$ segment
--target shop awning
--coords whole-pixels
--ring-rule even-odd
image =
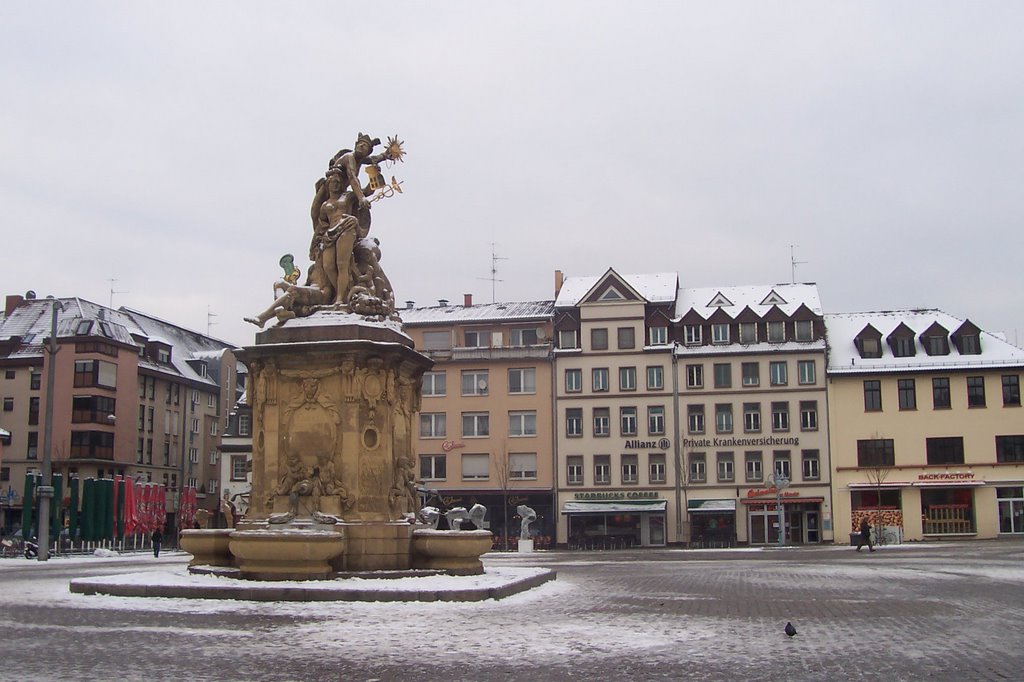
[[[895,481],[877,483],[863,482],[850,482],[847,487],[850,489],[864,489],[887,488],[896,488],[909,487],[913,484],[908,481]]]
[[[633,502],[623,501],[577,502],[565,502],[562,509],[562,514],[607,513],[635,513],[659,511],[666,511],[667,501],[637,501]]]
[[[820,503],[824,501],[824,497],[783,497],[781,501],[785,504],[814,503]],[[746,498],[742,499],[743,504],[754,505],[775,504],[777,499],[773,496],[764,496],[766,497]]]
[[[696,513],[701,512],[715,513],[729,511],[735,511],[736,507],[736,503],[735,499],[721,499],[717,500],[692,500],[688,501],[688,511]]]
[[[985,481],[979,480],[931,480],[927,481],[917,481],[912,484],[913,487],[927,488],[928,487],[976,487],[985,485]]]

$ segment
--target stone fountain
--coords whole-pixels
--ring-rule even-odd
[[[260,327],[255,344],[236,353],[249,369],[248,391],[253,414],[253,478],[249,514],[236,529],[183,531],[182,546],[194,555],[193,565],[233,567],[244,578],[263,580],[325,579],[346,573],[432,568],[455,573],[481,573],[480,555],[491,547],[490,534],[473,531],[448,533],[449,540],[435,540],[437,532],[415,521],[418,499],[413,438],[423,373],[433,365],[401,330],[390,283],[381,267],[379,241],[369,236],[372,203],[401,192],[401,185],[393,176],[390,184],[384,183],[379,165],[403,161],[402,141],[390,137],[382,155],[371,154],[380,141],[360,133],[352,150],[343,149],[330,159],[327,172],[315,185],[309,267],[303,285],[291,254],[281,259],[284,277],[274,284],[275,301],[264,311],[246,320]],[[364,187],[359,175],[365,170],[370,182]]]

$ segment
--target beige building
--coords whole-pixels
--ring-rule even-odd
[[[443,509],[480,503],[488,509],[487,521],[500,548],[508,537],[513,545],[521,532],[516,507],[524,504],[536,510],[538,519],[531,530],[537,532],[539,548],[548,545],[554,535],[556,521],[552,505],[553,471],[551,351],[552,347],[551,301],[474,304],[468,294],[461,306],[442,301],[438,306],[400,310],[404,331],[414,340],[416,349],[431,358],[436,365],[424,375],[419,434],[415,446],[426,503]]]
[[[842,541],[844,532],[854,530],[865,515],[884,529],[890,541],[945,538],[980,538],[1024,534],[1024,413],[1021,408],[1020,377],[1024,367],[1024,352],[972,324],[936,310],[903,311],[825,315],[830,345],[828,392],[837,540]]]

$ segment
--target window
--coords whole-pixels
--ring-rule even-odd
[[[423,480],[441,480],[446,479],[446,455],[420,455],[420,478]]]
[[[251,419],[249,415],[239,415],[238,426],[239,436],[250,436],[250,419]]]
[[[778,386],[787,385],[788,381],[788,363],[785,361],[774,361],[769,363],[770,377],[770,382],[772,386]]]
[[[565,372],[565,391],[569,393],[582,392],[582,369],[567,369]]]
[[[811,360],[800,360],[798,363],[798,383],[802,385],[808,385],[816,383],[816,374],[815,361]]]
[[[594,483],[605,485],[610,484],[611,480],[610,473],[610,455],[594,455]]]
[[[41,386],[41,372],[32,372],[30,375],[30,390],[40,390]],[[149,397],[152,398],[152,388],[151,388]],[[155,383],[155,379],[149,377],[149,379]]]
[[[209,451],[209,464],[212,466],[217,466],[219,459],[219,453],[216,449]]]
[[[900,410],[916,410],[916,388],[914,379],[898,379],[898,401]]]
[[[820,479],[820,471],[819,450],[802,450],[802,476],[804,480],[816,480]]]
[[[881,345],[879,339],[872,337],[862,337],[860,344],[860,354],[862,358],[881,358]]]
[[[190,433],[195,434],[199,433],[200,428],[199,419],[197,418],[192,418],[190,421]]]
[[[806,431],[816,431],[818,428],[818,406],[817,401],[800,401],[800,416],[801,430]]]
[[[102,360],[76,360],[74,366],[74,387],[93,387],[116,388],[117,365]]]
[[[947,409],[951,407],[950,386],[949,379],[944,377],[932,378],[932,385],[933,409]]]
[[[695,364],[697,365],[686,365],[687,388],[703,388],[703,365]]]
[[[799,342],[809,342],[813,340],[813,322],[808,320],[809,321],[797,321],[794,323],[795,333],[795,340]]]
[[[537,457],[536,453],[511,453],[509,456],[509,478],[516,480],[529,480],[537,478]]]
[[[647,390],[662,390],[664,387],[663,366],[648,366],[646,370],[647,380]]]
[[[188,449],[188,455],[190,463],[199,464],[199,453],[198,448],[193,447]]]
[[[149,434],[154,432],[155,416],[155,409],[152,405],[147,407],[146,424],[146,430]],[[217,421],[212,421],[212,431],[211,435],[216,435]],[[109,412],[110,416],[114,414],[113,405],[111,401],[111,408]]]
[[[465,346],[468,347],[490,347],[492,335],[490,331],[482,330],[467,330],[464,332]]]
[[[566,408],[566,437],[581,437],[583,434],[582,424],[583,412],[582,408]]]
[[[442,371],[436,372],[426,372],[423,376],[423,384],[422,395],[426,397],[446,396],[446,373]]]
[[[617,329],[617,345],[618,349],[631,349],[635,348],[635,331],[633,327],[621,327]]]
[[[247,459],[245,455],[231,455],[231,462],[230,477],[231,481],[245,481],[247,477]]]
[[[583,457],[578,455],[571,455],[567,457],[567,485],[583,485]]]
[[[706,482],[706,459],[704,453],[691,453],[689,457],[689,474],[690,482]]]
[[[512,368],[508,370],[508,392],[511,394],[536,394],[536,369],[532,368]]]
[[[424,412],[420,414],[420,438],[442,438],[446,437],[446,413],[432,413]]]
[[[664,453],[651,453],[649,456],[649,484],[666,483],[666,459]]]
[[[767,341],[770,343],[779,343],[785,341],[785,323],[781,321],[767,322]]]
[[[868,439],[857,441],[858,467],[864,468],[877,467],[888,467],[895,466],[894,443],[893,439]]]
[[[136,459],[136,463],[140,464],[144,463],[145,438],[139,437],[137,440]]]
[[[539,338],[538,329],[534,328],[518,328],[510,330],[510,345],[516,347],[535,345],[539,344]]]
[[[773,431],[789,431],[789,402],[771,402],[772,416],[772,425]]]
[[[170,466],[170,443],[164,440],[163,447],[163,451],[162,455],[163,457],[163,466]]]
[[[606,368],[594,368],[592,371],[592,391],[596,392],[609,391],[609,370]]]
[[[1024,463],[1024,435],[1008,435],[1004,436],[996,436],[996,461],[999,463]]]
[[[70,454],[71,458],[80,459],[96,459],[113,460],[113,448],[114,434],[110,432],[86,431],[71,431]]]
[[[212,478],[208,479],[207,488],[207,493],[212,494],[216,494],[218,489],[218,480]]]
[[[608,437],[610,434],[610,412],[609,408],[593,408],[593,435],[596,437]]]
[[[739,323],[739,340],[741,344],[752,344],[757,342],[757,327],[756,323]]]
[[[591,331],[591,350],[608,350],[608,332],[607,328],[593,328]]]
[[[462,468],[461,477],[465,480],[485,480],[489,478],[489,454],[476,454],[464,453],[461,458],[461,464]]]
[[[759,363],[755,362],[744,362],[741,367],[742,377],[742,382],[743,386],[759,386]]]
[[[487,370],[469,370],[461,372],[462,396],[484,396],[488,395],[488,384],[489,374]]]
[[[636,484],[638,481],[638,456],[635,454],[623,454],[621,457],[621,482],[624,484]]]
[[[865,411],[882,411],[882,401],[880,380],[866,380],[863,382],[864,390],[864,405]]]
[[[32,460],[37,459],[38,453],[38,432],[32,431],[27,433],[27,448],[26,455],[27,459]]]
[[[773,471],[777,477],[783,477],[792,481],[791,472],[790,452],[786,451],[777,451],[773,453]]]
[[[536,415],[536,411],[513,411],[509,413],[509,425],[508,432],[510,437],[524,437],[537,435]]]
[[[922,344],[927,354],[931,356],[943,356],[949,354],[948,340],[946,334],[936,334],[934,335],[922,337]]]
[[[636,367],[621,367],[619,370],[619,391],[632,391],[636,390]]]
[[[967,334],[959,336],[959,350],[961,355],[976,355],[981,353],[979,337],[976,335],[970,334]]]
[[[729,482],[734,481],[735,477],[734,466],[734,458],[733,453],[717,453],[717,470],[719,482]]]
[[[14,397],[5,397],[3,400],[3,412],[10,412],[14,410]]]
[[[215,407],[216,403],[216,397],[214,394],[210,393],[208,396],[207,406],[211,408]]]
[[[731,433],[733,430],[733,416],[731,404],[715,404],[716,431],[719,433]]]
[[[717,363],[713,365],[714,381],[714,388],[727,388],[731,387],[731,364],[727,363]]]
[[[959,464],[964,464],[964,450],[962,437],[935,437],[933,438],[926,438],[926,443],[927,463],[930,465]]]
[[[1002,381],[1003,403],[1004,406],[1021,406],[1019,375],[1003,375],[1001,381]]]
[[[687,419],[688,429],[691,434],[700,434],[705,432],[705,410],[704,405],[688,405],[687,410]]]
[[[577,330],[562,330],[558,332],[558,347],[561,349],[575,349],[579,348],[577,334]]]
[[[967,377],[967,385],[968,407],[985,407],[986,403],[985,396],[985,388],[984,377],[977,376],[973,377]]]
[[[760,403],[744,403],[743,409],[744,411],[744,432],[760,432],[761,428],[761,418]]]
[[[39,425],[40,401],[40,397],[29,397],[28,425]]]
[[[647,411],[648,413],[648,429],[649,435],[663,435],[665,432],[665,410],[663,406],[649,406]]]
[[[747,452],[745,455],[745,464],[746,480],[749,482],[763,481],[762,452]]]
[[[423,332],[423,350],[446,350],[452,347],[452,334],[448,332]]]
[[[915,356],[914,337],[902,336],[900,337],[891,338],[892,349],[894,357],[911,357]]]
[[[463,437],[485,437],[489,436],[489,412],[467,412],[462,414],[462,427]]]
[[[702,345],[702,334],[700,325],[684,325],[684,341],[685,345]]]
[[[620,430],[622,436],[633,436],[637,435],[637,407],[622,407],[620,410]]]
[[[138,431],[143,431],[145,427],[145,423],[146,405],[139,405],[138,409],[137,428]]]
[[[712,344],[728,344],[730,341],[730,331],[729,324],[725,323],[717,323],[711,325],[712,339]]]
[[[16,375],[16,370],[12,369],[6,369],[5,372],[5,378],[6,380],[10,380],[15,379]]]
[[[649,330],[649,345],[664,345],[668,343],[668,328],[665,326],[652,326]]]

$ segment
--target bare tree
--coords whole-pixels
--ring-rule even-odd
[[[881,464],[876,464],[865,471],[869,483],[873,485],[876,491],[875,522],[876,544],[882,537],[883,531],[881,510],[882,506],[882,493],[883,485],[893,469]]]
[[[511,463],[506,441],[503,437],[500,442],[500,446],[496,452],[495,471],[497,482],[502,494],[503,522],[503,547],[505,551],[509,551],[508,518],[508,499],[511,487],[512,480],[511,471]]]

